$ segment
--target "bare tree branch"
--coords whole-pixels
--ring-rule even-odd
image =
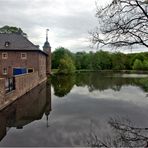
[[[99,9],[98,5],[97,8],[96,16],[98,19],[99,25],[97,29],[90,33],[92,37],[91,40],[94,44],[98,44],[117,47],[126,46],[141,45],[147,47],[148,47],[148,1],[146,0],[113,0],[112,3],[103,8]]]

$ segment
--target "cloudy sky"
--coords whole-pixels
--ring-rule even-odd
[[[0,27],[6,25],[21,27],[28,35],[28,38],[35,44],[40,45],[41,49],[45,40],[45,32],[46,28],[49,28],[49,41],[52,47],[52,50],[60,46],[67,48],[74,52],[83,50],[86,51],[90,50],[89,33],[88,32],[92,30],[97,25],[97,21],[95,17],[95,13],[96,9],[95,2],[97,1],[100,7],[106,4],[112,0],[0,0]],[[96,49],[91,49],[92,51]]]
[[[41,48],[45,40],[45,31],[47,27],[50,30],[49,35],[49,40],[53,50],[59,46],[63,46],[69,49],[74,52],[80,50],[88,50],[91,43],[88,42],[89,34],[87,33],[96,26],[97,22],[95,16],[95,0],[0,0],[0,26],[8,25],[20,27],[28,34],[29,39],[35,43],[40,45]],[[99,4],[102,5],[108,1],[106,0],[98,0]]]

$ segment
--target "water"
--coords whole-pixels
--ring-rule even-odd
[[[71,76],[60,76],[54,77],[46,83],[44,83],[27,94],[15,102],[4,110],[0,112],[0,146],[12,146],[16,147],[31,146],[37,147],[38,146],[44,147],[45,146],[102,146],[102,142],[110,146],[130,146],[131,143],[135,146],[141,146],[146,145],[147,139],[142,139],[141,137],[147,137],[147,130],[142,128],[148,128],[148,75],[128,75],[112,74],[84,73],[82,74],[78,74]],[[140,137],[135,140],[137,141],[130,141],[133,133],[128,134],[123,136],[128,136],[129,141],[124,139],[118,139],[123,133],[128,126],[128,132],[131,132],[129,127],[131,127],[138,133],[140,133]],[[137,132],[135,128],[140,128]],[[113,142],[115,143],[118,145],[113,145]]]

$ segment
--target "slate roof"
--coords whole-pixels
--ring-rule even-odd
[[[46,54],[45,52],[39,49],[39,46],[34,45],[34,44],[27,39],[27,38],[20,34],[10,33],[0,33],[0,50],[4,50],[21,51],[23,50],[28,51],[38,51],[43,53]],[[6,43],[9,43],[8,47],[7,45],[6,47]]]

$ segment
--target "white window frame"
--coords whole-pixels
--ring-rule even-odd
[[[8,73],[8,72],[7,68],[3,68],[3,75],[7,75]]]
[[[8,59],[8,53],[6,52],[2,52],[2,59]],[[5,55],[7,56],[4,56]]]
[[[27,59],[27,53],[21,53],[21,59],[24,59],[22,60]],[[23,56],[24,55],[26,56]]]

